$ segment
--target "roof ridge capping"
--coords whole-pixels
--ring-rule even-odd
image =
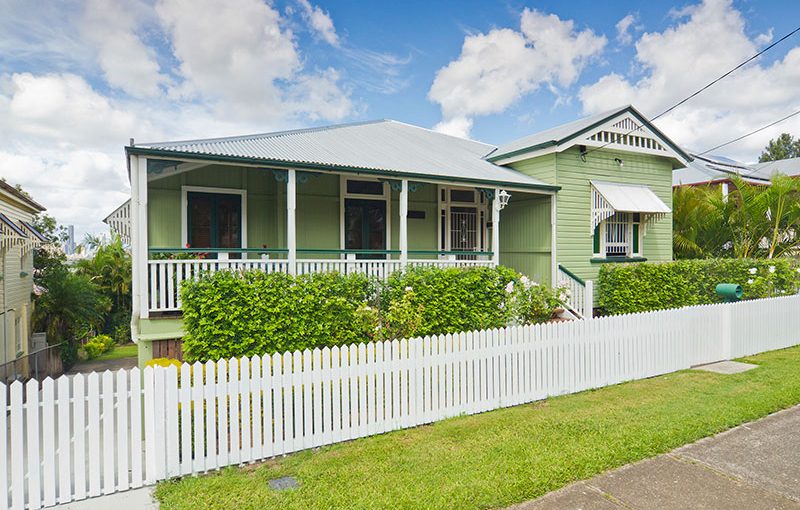
[[[266,138],[276,138],[284,136],[307,133],[324,131],[366,125],[393,122],[397,122],[390,119],[374,119],[370,120],[353,122],[287,130],[221,137],[215,137],[203,139],[187,139],[156,142],[135,143],[130,147],[162,147],[176,145],[182,145],[202,143],[214,143],[230,141],[245,141]]]

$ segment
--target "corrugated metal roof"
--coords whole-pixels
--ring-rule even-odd
[[[625,105],[598,114],[587,117],[521,138],[512,141],[502,145],[489,156],[495,158],[522,150],[530,147],[534,147],[547,144],[557,144],[562,140],[595,124],[628,109],[631,105]]]
[[[795,176],[800,175],[800,158],[787,158],[787,159],[758,163],[750,165],[753,171],[746,175],[751,177],[770,180],[774,174],[779,173],[790,176]]]
[[[490,154],[487,159],[494,161],[544,149],[548,147],[568,144],[584,133],[627,112],[648,128],[659,138],[661,142],[672,150],[671,154],[663,154],[672,158],[682,166],[692,159],[689,155],[656,127],[634,107],[628,104],[565,124],[506,143]]]
[[[786,160],[756,164],[746,164],[725,157],[693,155],[695,159],[684,168],[673,171],[673,186],[692,185],[730,180],[733,176],[738,175],[747,182],[761,185],[768,184],[773,173],[777,171],[791,175],[790,170],[795,169],[795,174],[800,174],[800,157],[796,161]]]
[[[324,127],[224,138],[139,144],[129,150],[145,149],[165,153],[195,154],[199,156],[215,156],[290,163],[328,166],[336,168],[371,170],[460,180],[493,182],[530,187],[555,188],[550,185],[512,169],[498,166],[481,158],[493,150],[494,146],[475,141],[455,137],[391,120],[381,120]]]
[[[591,184],[611,206],[615,211],[626,212],[634,212],[654,214],[664,214],[672,211],[647,185],[639,185],[607,182],[591,180]]]

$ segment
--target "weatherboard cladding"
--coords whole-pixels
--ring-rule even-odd
[[[129,150],[164,154],[172,152],[178,154],[294,163],[301,167],[305,165],[403,174],[424,177],[442,177],[450,180],[479,181],[548,189],[553,188],[539,180],[510,169],[495,165],[482,158],[493,150],[494,146],[448,135],[390,120],[383,120],[334,126],[227,138],[160,143],[138,144]]]

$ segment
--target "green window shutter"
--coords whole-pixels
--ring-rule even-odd
[[[600,225],[598,224],[595,228],[593,238],[593,254],[599,254],[600,252],[601,241],[600,236]]]
[[[640,254],[639,245],[639,223],[633,223],[632,228],[632,250],[633,254]]]

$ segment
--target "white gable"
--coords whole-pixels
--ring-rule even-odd
[[[574,141],[571,145],[585,145],[589,147],[600,147],[677,158],[682,161],[682,157],[662,142],[661,138],[647,127],[641,124],[629,113],[625,113],[621,118],[614,118],[583,135],[581,141]],[[565,151],[566,145],[559,148]]]

